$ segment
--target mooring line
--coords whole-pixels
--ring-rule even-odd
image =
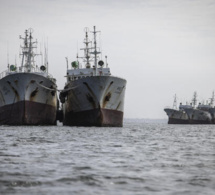
[[[77,88],[77,86],[75,87],[70,88],[66,89],[63,89],[61,90],[49,88],[36,82],[37,84],[38,85],[48,90],[52,91],[65,92],[69,91],[75,88]]]
[[[37,85],[38,85],[48,90],[53,91],[57,91],[57,89],[55,89],[49,88],[45,86],[40,84],[37,82],[36,81]]]

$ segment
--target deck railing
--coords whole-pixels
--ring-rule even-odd
[[[24,72],[28,73],[27,71],[26,72],[24,67],[16,67],[18,68],[14,71],[8,70],[6,70],[0,73],[0,79],[1,79],[10,74],[17,73],[26,73]],[[29,73],[36,73],[45,75],[50,78],[52,78],[54,77],[50,74],[46,72],[42,71],[37,67],[35,68],[31,68],[31,71]]]

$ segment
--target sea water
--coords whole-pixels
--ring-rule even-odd
[[[62,195],[66,194],[89,195],[154,195],[177,195],[181,194],[198,195],[215,195],[215,125],[169,125],[165,123],[168,121],[125,120],[123,128],[76,127],[65,127],[60,124],[57,126],[35,126],[31,127],[27,126],[0,126],[0,194],[5,195],[13,194],[20,195]]]

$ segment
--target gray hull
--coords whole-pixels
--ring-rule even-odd
[[[211,124],[212,122],[212,117],[210,113],[209,112],[197,109],[191,108],[192,109],[187,109],[185,110],[189,118],[189,123],[192,124]]]
[[[126,80],[117,77],[109,76],[93,76],[83,78],[69,82],[69,84],[65,86],[65,91],[60,93],[60,98],[63,105],[63,124],[71,126],[119,126],[119,127],[123,126],[124,99],[125,93],[126,84]]]
[[[0,80],[0,125],[56,125],[57,103],[56,84],[51,80],[41,75],[33,73],[14,73],[5,77]]]
[[[210,115],[211,113],[211,117],[212,119],[211,120],[212,124],[215,124],[215,108],[210,108],[209,111]]]
[[[165,110],[164,108],[164,110],[168,116],[168,124],[189,124],[189,119],[187,114],[182,110],[178,110],[166,108]]]

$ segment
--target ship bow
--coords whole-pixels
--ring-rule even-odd
[[[60,96],[64,97],[65,102],[63,106],[64,114],[63,124],[71,126],[110,126],[119,127],[123,126],[124,95],[125,95],[126,80],[117,77],[109,76],[96,76],[94,77],[90,77],[73,81],[67,86],[67,89],[71,89],[66,92],[64,91]]]

